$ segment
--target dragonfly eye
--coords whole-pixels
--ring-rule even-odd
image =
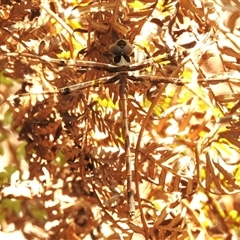
[[[122,39],[120,40],[119,40],[113,44],[109,47],[109,52],[114,55],[116,56],[121,55],[129,56],[131,55],[133,51],[133,47],[132,46],[128,41]]]
[[[122,61],[129,63],[130,63],[130,60],[129,56],[125,55],[117,55],[115,56],[114,57],[114,63],[117,64],[121,62]],[[124,59],[125,60],[122,59],[123,57]]]

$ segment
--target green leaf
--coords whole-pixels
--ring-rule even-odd
[[[0,155],[3,156],[4,154],[4,149],[2,145],[0,145]]]
[[[6,125],[4,126],[9,125],[13,122],[12,113],[9,108],[5,113],[4,116],[3,121],[3,125]]]
[[[16,170],[16,166],[8,166],[4,168],[4,171],[0,172],[0,184],[2,184],[7,182],[11,179],[10,178],[12,175]]]
[[[28,144],[25,142],[23,142],[18,146],[17,151],[17,159],[20,160],[24,159],[26,155],[25,148],[25,146]]]
[[[0,83],[1,83],[7,86],[12,86],[13,84],[13,79],[12,79],[8,77],[4,76],[2,72],[0,72]]]
[[[43,206],[35,204],[30,204],[29,202],[28,206],[27,206],[29,211],[33,218],[34,218],[39,221],[43,221],[47,219],[47,212],[43,207]]]
[[[93,101],[98,101],[99,106],[104,107],[102,108],[107,108],[118,109],[118,104],[114,104],[112,100],[113,99],[105,99],[107,98],[102,99],[98,97],[97,97],[93,99],[95,100]]]
[[[19,213],[21,210],[21,202],[22,204],[21,200],[12,199],[6,198],[4,198],[1,202],[1,204],[2,208],[7,209],[16,214],[20,214]]]
[[[58,151],[57,157],[55,159],[55,163],[60,167],[62,167],[66,162],[66,158],[64,154],[60,151],[59,153]]]
[[[2,131],[0,135],[0,142],[2,142],[7,139],[7,137],[5,133],[5,132]]]

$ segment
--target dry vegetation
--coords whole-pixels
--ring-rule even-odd
[[[2,240],[15,234],[23,239],[62,239],[66,240],[93,239],[239,239],[240,210],[239,206],[240,174],[239,161],[240,157],[239,126],[239,61],[240,57],[239,40],[239,5],[234,1],[207,2],[198,0],[160,1],[149,0],[135,1],[130,0],[88,1],[71,2],[65,1],[51,1],[26,0],[22,1],[6,0],[0,4],[0,90],[1,97],[0,142],[1,163],[0,176],[0,227]],[[167,77],[180,77],[185,84],[181,86],[169,84],[130,83],[128,104],[132,162],[134,166],[133,179],[135,191],[136,212],[133,218],[129,218],[126,193],[126,170],[123,147],[122,122],[118,104],[118,90],[115,84],[90,88],[62,96],[54,94],[23,94],[29,91],[39,93],[81,82],[93,80],[111,74],[103,71],[59,64],[59,59],[87,60],[106,63],[110,60],[108,46],[121,38],[128,39],[134,46],[133,62],[141,62],[145,58],[152,58],[155,62],[152,67],[140,72]]]

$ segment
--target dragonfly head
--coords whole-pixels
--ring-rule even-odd
[[[109,47],[109,51],[113,56],[113,60],[115,64],[120,65],[129,65],[130,61],[129,55],[130,56],[133,52],[133,48],[129,41],[122,39],[121,39],[117,41]]]

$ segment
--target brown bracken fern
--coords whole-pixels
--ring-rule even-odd
[[[22,239],[201,239],[235,239],[240,236],[239,227],[240,220],[238,203],[240,186],[239,98],[239,53],[237,33],[237,5],[224,6],[203,1],[190,1],[119,0],[70,2],[64,1],[10,1],[0,1],[0,88],[1,100],[0,149],[1,159],[0,182],[0,229],[1,233],[21,232]],[[129,82],[128,111],[132,162],[134,166],[133,177],[136,211],[130,219],[126,195],[126,171],[122,130],[122,120],[119,110],[119,96],[116,84],[101,85],[60,96],[53,93],[59,88],[100,78],[111,74],[104,70],[65,64],[67,60],[71,63],[81,60],[105,63],[112,63],[112,57],[108,50],[109,46],[119,39],[126,39],[135,47],[131,59],[134,64],[147,58],[152,59],[152,66],[139,70],[136,75],[141,73],[162,77],[175,77],[186,83],[181,85],[140,82]],[[198,82],[199,78],[207,80]]]

